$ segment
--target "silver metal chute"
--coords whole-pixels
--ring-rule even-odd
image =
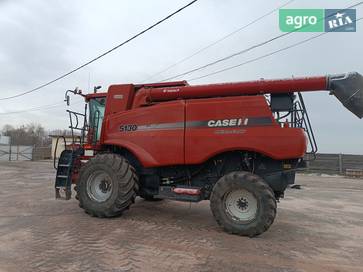
[[[360,118],[363,118],[363,76],[355,71],[351,73],[344,74],[338,75],[328,76],[328,88],[335,97],[350,111]]]

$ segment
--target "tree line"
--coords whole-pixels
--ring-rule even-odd
[[[45,146],[49,146],[51,143],[51,139],[48,135],[70,135],[70,131],[66,130],[59,129],[55,130],[46,130],[41,124],[32,123],[28,124],[15,127],[8,124],[4,125],[1,131],[2,135],[10,137],[10,145],[26,145]]]

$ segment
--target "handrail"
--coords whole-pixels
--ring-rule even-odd
[[[69,128],[71,129],[72,145],[72,149],[74,149],[74,146],[77,141],[75,140],[76,136],[74,133],[74,130],[79,130],[81,131],[81,135],[79,137],[79,144],[82,145],[85,136],[85,132],[87,129],[87,103],[85,106],[85,113],[75,112],[76,111],[67,110],[67,111],[69,114],[70,125]],[[79,127],[80,123],[79,116],[83,117],[83,127]],[[72,122],[75,121],[75,124]]]
[[[66,150],[66,138],[63,136],[58,136],[57,138],[55,147],[53,157],[53,165],[55,170],[57,170],[56,163],[56,157],[58,146],[59,139],[62,138],[64,142],[64,146]]]
[[[100,111],[97,109],[94,113],[94,118],[93,118],[95,122],[94,125],[95,125],[94,128],[93,132],[94,134],[93,140],[93,144],[96,144],[97,142],[98,133],[98,129],[100,117]]]
[[[313,155],[313,161],[316,157],[316,154],[318,150],[318,148],[315,137],[310,120],[308,113],[306,109],[304,101],[301,93],[299,92],[298,91],[299,100],[302,111],[302,122],[303,122],[307,132],[309,141],[311,148],[311,152],[307,152],[307,154],[312,155]]]
[[[87,128],[87,105],[88,105],[86,102],[85,106],[84,111],[85,109],[84,113],[83,117],[84,115],[83,129],[81,133],[80,145],[82,144],[85,138],[85,132]]]
[[[281,125],[283,125],[286,121],[290,127],[297,128],[303,128],[306,133],[309,142],[310,148],[306,153],[308,155],[312,155],[313,158],[305,160],[313,160],[316,158],[316,154],[318,150],[318,148],[315,137],[309,117],[305,105],[302,94],[298,91],[298,99],[294,102],[292,110],[286,111],[288,112],[280,117],[280,112],[276,112],[276,121]],[[285,122],[282,119],[286,118]]]

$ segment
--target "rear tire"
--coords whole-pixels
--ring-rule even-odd
[[[136,194],[138,190],[138,179],[134,169],[125,158],[116,154],[99,154],[91,159],[81,168],[80,172],[79,181],[77,185],[77,194],[80,203],[80,207],[84,209],[87,214],[98,217],[112,217],[121,215],[125,210],[129,209],[130,205],[135,201]]]
[[[248,172],[232,172],[222,177],[215,185],[211,194],[210,203],[211,210],[218,224],[226,231],[233,234],[252,237],[260,234],[266,231],[272,224],[276,215],[276,200],[273,191],[264,181],[261,177]]]

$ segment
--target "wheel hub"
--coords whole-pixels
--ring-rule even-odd
[[[110,184],[106,181],[108,180],[102,180],[100,184],[99,183],[99,188],[104,194],[107,193],[110,188]]]
[[[233,220],[246,222],[247,221],[253,221],[256,216],[258,207],[258,203],[256,197],[250,192],[243,189],[232,191],[226,194],[224,198],[225,208],[227,213]]]
[[[247,209],[248,207],[248,200],[244,198],[240,198],[239,200],[238,198],[237,204],[238,208],[242,210],[243,211]]]
[[[112,186],[111,177],[106,173],[102,171],[95,171],[94,173],[90,175],[87,181],[87,193],[89,197],[93,200],[97,202],[103,202],[107,200],[111,195],[112,190]]]

